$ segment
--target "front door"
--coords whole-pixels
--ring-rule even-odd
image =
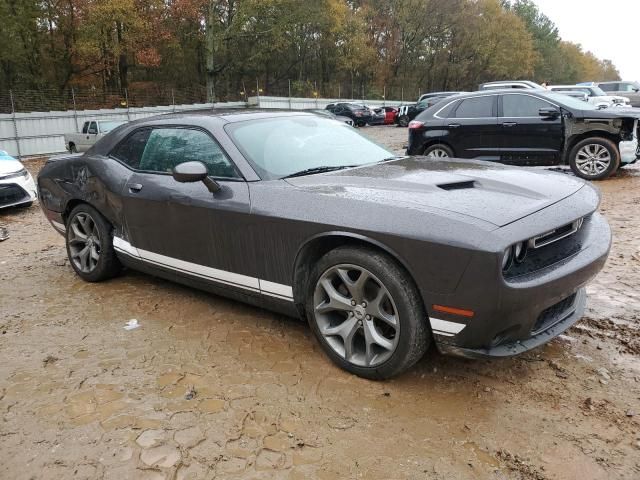
[[[564,138],[563,120],[561,114],[554,118],[539,116],[540,108],[559,108],[544,99],[522,93],[509,93],[501,96],[501,105],[499,122],[501,126],[503,143],[502,156],[502,163],[521,165],[554,165],[560,162]]]
[[[500,160],[499,150],[500,144],[500,129],[497,122],[497,95],[481,95],[481,96],[466,98],[458,102],[457,106],[451,111],[443,123],[443,128],[447,133],[446,137],[447,141],[453,148],[455,156],[459,158],[472,158],[486,160]]]
[[[248,187],[232,163],[209,133],[197,128],[164,127],[137,130],[112,151],[112,157],[127,164],[134,170],[123,190],[123,206],[127,239],[122,239],[133,255],[156,266],[216,283],[254,292],[259,290],[256,267],[255,247],[249,231],[250,201]],[[212,194],[202,182],[182,183],[175,181],[170,172],[176,165],[187,161],[200,161],[206,165],[210,175],[222,186],[218,192]]]

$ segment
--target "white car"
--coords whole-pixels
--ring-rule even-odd
[[[600,88],[596,86],[570,85],[551,85],[546,88],[551,91],[562,92],[570,91],[573,92],[582,92],[588,95],[588,102],[595,105],[607,103],[609,107],[622,106],[630,106],[630,102],[629,98],[613,95],[609,95]]]
[[[20,161],[10,156],[7,152],[0,150],[0,208],[20,205],[27,206],[31,204],[37,197],[37,190],[33,179],[31,175]]]

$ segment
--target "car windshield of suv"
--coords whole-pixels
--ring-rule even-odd
[[[548,99],[562,104],[570,108],[581,110],[595,110],[599,109],[594,105],[570,96],[559,93],[547,93],[543,96]]]
[[[127,122],[121,121],[106,121],[104,122],[100,122],[101,132],[105,133],[109,132],[119,126]]]
[[[227,125],[225,128],[235,144],[253,166],[262,179],[278,179],[310,169],[337,169],[363,165],[381,161],[394,157],[394,154],[361,135],[353,128],[345,124],[315,116],[294,116],[246,121]]]

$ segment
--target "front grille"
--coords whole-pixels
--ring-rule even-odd
[[[570,296],[546,309],[539,315],[532,329],[531,334],[535,335],[551,327],[564,319],[573,312],[574,303],[576,298],[576,292]]]
[[[27,192],[23,189],[17,185],[11,184],[7,185],[0,185],[0,205],[10,205],[18,203],[27,200],[28,196]]]

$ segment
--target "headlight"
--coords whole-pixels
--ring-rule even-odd
[[[502,264],[502,268],[503,272],[509,271],[514,262],[519,264],[523,262],[526,256],[527,252],[527,241],[522,241],[524,242],[519,242],[509,247],[504,251],[503,255]]]
[[[504,251],[502,263],[502,268],[503,272],[505,272],[509,269],[511,265],[513,260],[513,256],[512,254],[513,250],[512,247],[509,247]]]
[[[513,253],[514,258],[517,263],[521,263],[525,259],[527,252],[527,242],[520,242],[516,244],[515,244],[513,248],[514,250],[514,255]]]

